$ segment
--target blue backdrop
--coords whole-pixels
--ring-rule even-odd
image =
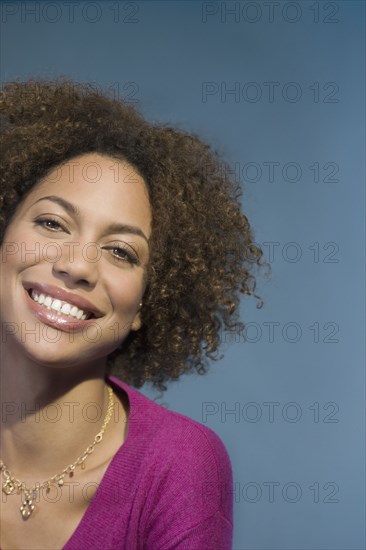
[[[364,371],[365,322],[364,317],[364,76],[365,4],[361,1],[289,1],[211,2],[164,1],[121,2],[1,2],[1,81],[18,77],[67,75],[79,81],[95,82],[114,91],[115,95],[138,103],[149,119],[169,122],[200,135],[223,153],[244,189],[243,206],[272,270],[272,278],[259,277],[257,290],[266,303],[258,310],[254,298],[242,299],[242,314],[247,326],[242,338],[222,333],[224,358],[213,365],[206,377],[188,376],[171,386],[160,402],[211,427],[222,438],[231,456],[234,474],[235,524],[234,549],[239,550],[360,550],[365,548],[364,409],[365,398]],[[144,394],[154,396],[148,387],[143,389]]]

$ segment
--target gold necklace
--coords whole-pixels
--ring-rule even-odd
[[[42,488],[46,488],[46,493],[50,492],[51,483],[55,483],[61,488],[64,484],[64,479],[67,474],[70,478],[74,476],[74,471],[76,466],[81,466],[82,470],[86,468],[85,462],[89,455],[94,451],[95,445],[101,442],[104,433],[113,413],[114,406],[113,393],[113,389],[109,386],[107,386],[109,398],[107,412],[101,429],[95,437],[93,442],[75,462],[67,466],[61,473],[57,474],[40,484],[36,483],[32,488],[28,488],[25,482],[21,481],[14,477],[7,467],[4,462],[0,459],[0,475],[4,476],[5,480],[2,486],[2,490],[7,496],[15,493],[20,494],[24,491],[24,496],[20,510],[21,515],[24,520],[29,519],[35,508],[33,501]]]

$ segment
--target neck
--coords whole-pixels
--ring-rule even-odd
[[[1,356],[0,375],[1,379],[0,398],[1,405],[0,456],[9,469],[19,478],[42,480],[54,475],[76,460],[93,441],[96,434],[100,431],[107,411],[108,395],[104,378],[105,366],[105,358],[90,365],[47,366],[36,363],[29,358],[5,347],[0,350]],[[88,466],[92,467],[102,460],[103,452],[91,454],[87,461]]]

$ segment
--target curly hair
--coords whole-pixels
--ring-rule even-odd
[[[146,288],[143,298],[141,329],[128,334],[121,348],[114,350],[107,358],[106,372],[121,376],[129,384],[137,388],[148,382],[162,392],[167,389],[166,382],[177,379],[184,373],[195,371],[203,375],[208,369],[207,357],[217,361],[221,330],[241,333],[245,325],[239,319],[239,293],[253,295],[258,299],[257,308],[262,306],[263,300],[255,294],[256,283],[253,268],[264,265],[262,249],[253,242],[253,234],[247,218],[242,212],[239,200],[243,190],[229,176],[228,166],[212,148],[196,136],[165,124],[148,122],[135,106],[111,97],[109,93],[90,84],[80,84],[69,78],[62,77],[51,80],[30,78],[24,81],[15,80],[4,84],[0,92],[0,241],[2,245],[6,228],[18,205],[33,186],[54,167],[81,154],[96,152],[131,164],[143,177],[148,188],[152,212],[152,230]]]

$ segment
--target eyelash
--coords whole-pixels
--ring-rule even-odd
[[[45,225],[42,225],[50,222],[51,222],[57,225],[63,229],[65,232],[66,230],[66,229],[63,224],[62,225],[59,221],[52,217],[49,217],[45,218],[40,218],[36,220],[35,219],[35,224],[44,227],[49,230],[52,231],[54,230],[52,229],[51,229]]]
[[[59,227],[65,231],[67,230],[64,225],[59,222],[59,221],[52,217],[48,217],[46,218],[42,218],[35,220],[35,224],[39,226],[43,227],[49,231],[54,231],[54,229],[49,228],[44,224],[51,222]],[[106,250],[117,250],[123,253],[127,259],[130,264],[138,264],[139,262],[138,258],[128,250],[122,247],[118,246],[113,246],[111,247],[105,247]],[[114,256],[117,260],[122,262],[127,260],[123,258],[115,255]]]
[[[109,247],[105,249],[122,251],[125,256],[127,257],[127,261],[132,264],[137,264],[139,263],[137,257],[122,247]],[[119,261],[126,261],[122,258],[117,256],[113,256]]]

